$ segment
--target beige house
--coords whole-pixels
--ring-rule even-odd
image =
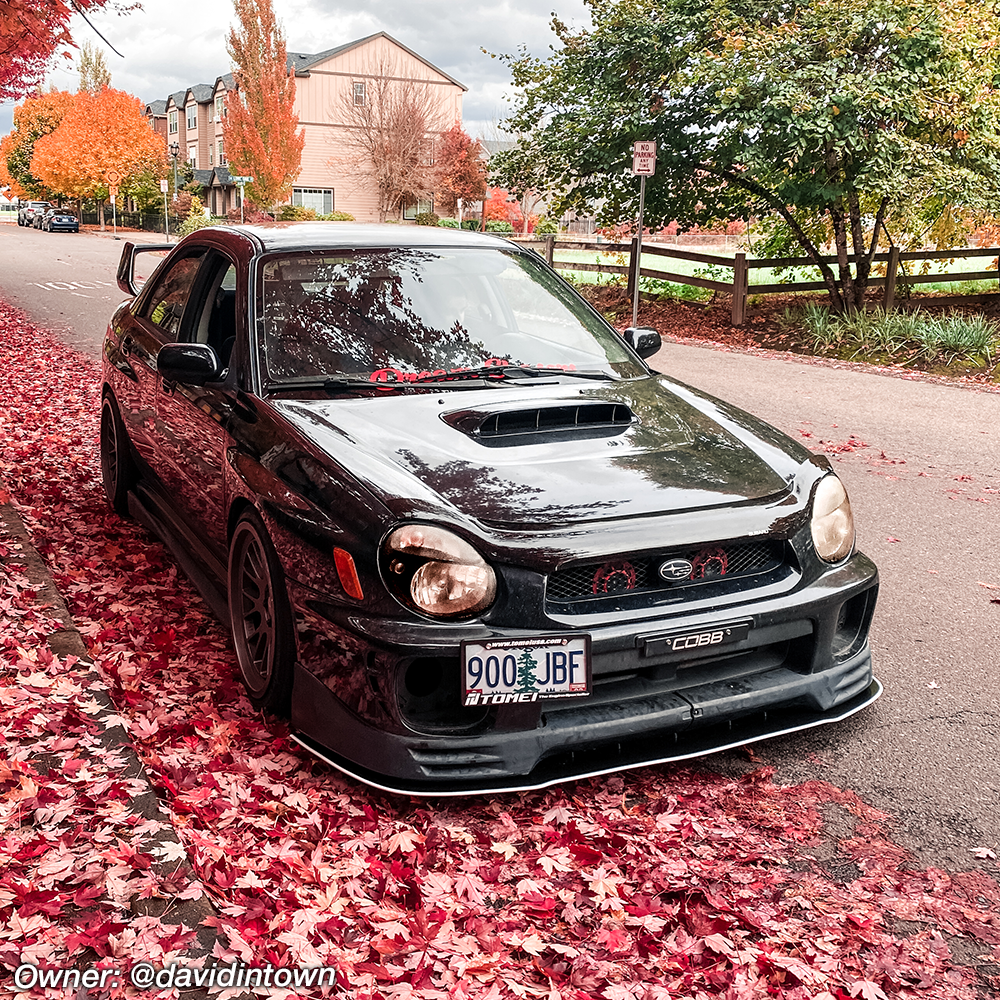
[[[391,92],[407,91],[425,104],[432,131],[443,131],[462,120],[462,99],[467,88],[383,31],[315,54],[289,52],[287,60],[296,82],[295,108],[305,139],[300,172],[289,201],[325,214],[335,210],[348,212],[361,222],[378,221],[378,197],[373,177],[357,140],[357,132],[364,129],[364,110]],[[165,134],[168,150],[176,143],[180,162],[188,162],[207,193],[206,205],[213,214],[221,216],[239,205],[238,192],[230,177],[222,131],[226,93],[234,86],[231,72],[217,78],[214,85],[199,84],[146,106],[155,129]],[[431,202],[408,206],[403,217],[413,218],[417,211],[433,210]]]

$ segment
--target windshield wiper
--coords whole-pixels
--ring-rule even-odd
[[[272,381],[265,384],[265,391],[280,391],[298,389],[323,389],[328,390],[349,389],[374,389],[388,387],[400,387],[405,383],[387,382],[374,382],[367,378],[308,376],[276,381]]]

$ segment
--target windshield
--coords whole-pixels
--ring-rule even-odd
[[[360,379],[375,382],[409,382],[489,368],[519,365],[556,372],[600,371],[611,377],[646,373],[621,340],[540,262],[515,250],[466,248],[367,248],[267,256],[260,267],[258,288],[265,378],[272,383],[307,377]]]

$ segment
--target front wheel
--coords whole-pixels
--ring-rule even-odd
[[[137,479],[132,461],[127,434],[112,396],[105,396],[102,405],[100,433],[100,452],[103,486],[108,503],[116,513],[123,517],[128,517],[128,494]]]
[[[251,701],[256,706],[279,715],[287,715],[290,707],[295,647],[291,613],[285,588],[285,578],[273,545],[261,520],[254,510],[242,514],[235,528],[230,546],[228,575],[229,605],[232,634],[243,681]]]

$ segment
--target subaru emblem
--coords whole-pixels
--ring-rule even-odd
[[[658,568],[658,575],[663,579],[667,581],[678,581],[691,578],[694,568],[691,562],[682,558],[672,558],[662,563]]]

